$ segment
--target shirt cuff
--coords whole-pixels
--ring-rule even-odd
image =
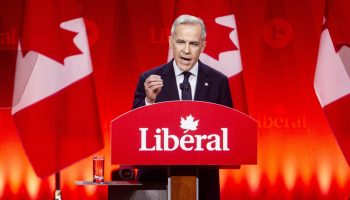
[[[146,101],[147,98],[145,98],[145,104],[146,106],[150,105],[154,104],[152,103],[147,102],[147,99]]]

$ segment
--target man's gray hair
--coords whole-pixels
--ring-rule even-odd
[[[206,28],[204,23],[202,19],[201,18],[184,14],[186,15],[182,15],[177,18],[176,19],[173,24],[171,28],[171,36],[174,37],[175,35],[175,30],[178,25],[183,24],[199,24],[201,27],[201,35],[203,42],[206,38]]]

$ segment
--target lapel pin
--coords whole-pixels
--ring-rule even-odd
[[[209,86],[210,85],[206,82],[205,81],[205,86]]]

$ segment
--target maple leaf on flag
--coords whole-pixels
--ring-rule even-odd
[[[238,50],[237,46],[230,40],[229,35],[233,30],[234,32],[234,28],[230,28],[219,24],[216,22],[214,17],[211,18],[207,17],[203,17],[208,28],[207,31],[207,40],[206,38],[207,43],[206,47],[204,50],[205,54],[206,53],[217,60],[219,60],[219,53],[227,51]]]
[[[73,38],[77,35],[77,33],[62,29],[57,25],[56,27],[52,27],[49,31],[45,31],[45,35],[43,34],[37,34],[37,36],[29,39],[22,39],[23,45],[23,54],[25,55],[31,50],[35,51],[48,57],[58,62],[64,66],[64,59],[70,56],[80,54],[82,53],[76,46],[73,42]]]
[[[197,125],[198,127],[199,120],[194,121],[194,119],[191,114],[190,115],[186,117],[186,121],[182,116],[181,119],[181,123],[180,127],[185,130],[184,133],[186,133],[190,130],[194,131],[197,130]]]
[[[26,1],[26,9],[20,40],[22,47],[22,51],[24,56],[30,51],[34,51],[46,56],[64,65],[64,59],[67,57],[83,53],[78,49],[73,40],[77,33],[62,28],[62,23],[78,17],[75,12],[71,11],[68,5],[73,3],[66,1],[58,2],[66,10],[56,9],[52,9],[52,5],[50,1],[42,0]],[[32,12],[34,8],[41,11],[39,12]]]

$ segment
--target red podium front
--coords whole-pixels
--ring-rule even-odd
[[[234,109],[212,103],[193,101],[173,101],[171,102],[164,102],[142,107],[131,111],[124,114],[112,121],[111,151],[111,160],[112,164],[122,165],[143,166],[154,166],[158,165],[167,166],[213,166],[221,168],[228,168],[243,164],[256,164],[257,160],[257,122],[250,117]]]

